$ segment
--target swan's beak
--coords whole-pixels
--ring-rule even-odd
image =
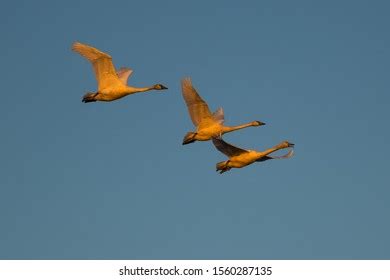
[[[161,89],[168,89],[166,86],[162,85],[161,84]]]
[[[290,143],[289,143],[288,147],[294,147],[295,145],[296,144]]]

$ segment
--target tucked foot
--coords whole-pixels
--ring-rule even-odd
[[[91,102],[95,102],[97,101],[96,96],[99,94],[97,93],[88,93],[84,95],[82,101],[82,102],[87,103]]]
[[[221,162],[217,163],[216,167],[216,171],[220,173],[221,174],[225,172],[230,170],[232,168],[228,166],[229,161],[224,161],[226,162]]]

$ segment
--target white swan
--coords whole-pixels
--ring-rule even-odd
[[[213,115],[210,111],[207,104],[199,95],[193,86],[190,78],[184,78],[181,83],[182,87],[182,94],[187,106],[192,122],[197,128],[196,132],[188,132],[183,139],[183,145],[191,143],[195,141],[207,141],[214,137],[219,137],[224,134],[233,131],[252,126],[258,126],[265,125],[265,123],[259,121],[255,121],[237,126],[224,126],[224,113],[222,108],[219,108]]]
[[[293,156],[293,151],[292,149],[286,154],[282,156],[269,156],[269,154],[278,150],[293,147],[295,145],[287,141],[282,142],[279,144],[271,148],[261,152],[256,151],[252,150],[247,150],[236,147],[224,141],[220,138],[213,138],[212,141],[216,148],[221,152],[228,156],[229,160],[217,163],[216,167],[216,171],[220,171],[220,175],[221,174],[233,168],[241,168],[255,162],[260,162],[272,159],[282,159],[289,158]]]
[[[132,70],[128,68],[121,68],[116,73],[111,56],[93,47],[77,42],[72,45],[72,50],[80,54],[92,63],[95,74],[98,84],[98,91],[94,93],[88,93],[83,97],[82,101],[86,103],[88,102],[103,101],[112,101],[134,93],[152,90],[162,90],[168,88],[160,84],[157,84],[153,86],[141,88],[131,87],[127,85],[127,81],[132,72]]]

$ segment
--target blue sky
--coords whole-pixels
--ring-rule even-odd
[[[204,1],[178,1],[167,1],[6,1],[0,9],[2,98],[0,104],[0,222],[0,259],[390,259],[389,150],[389,76],[390,70],[388,1]],[[227,159],[207,141],[181,146],[182,137],[193,128],[181,95],[180,79],[188,76],[212,110],[224,107],[226,124],[235,125],[254,120],[266,122],[266,126],[246,129],[226,135],[224,140],[243,148],[263,150],[286,139],[296,144],[294,158],[255,164],[220,175],[215,172],[215,163]],[[162,83],[170,90],[133,95],[115,102],[82,104],[81,99],[84,92],[97,90],[91,64],[69,49],[74,41],[87,43],[111,54],[117,67],[127,66],[135,70],[128,83],[136,87]]]

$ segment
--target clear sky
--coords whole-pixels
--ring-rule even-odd
[[[0,106],[0,258],[5,259],[390,259],[390,242],[389,125],[390,22],[388,1],[95,1],[3,1],[0,16],[1,97]],[[295,158],[269,161],[230,171],[221,175],[215,172],[215,163],[227,159],[208,142],[198,142],[182,147],[181,142],[186,132],[194,130],[181,95],[180,79],[190,75],[194,85],[213,110],[224,107],[226,124],[233,125],[255,120],[266,122],[266,126],[245,129],[225,136],[226,141],[243,148],[263,150],[287,139],[296,144]],[[170,90],[133,95],[112,103],[81,103],[82,95],[97,88],[90,63],[69,49],[75,40],[94,46],[112,55],[116,67],[127,66],[135,70],[128,83],[137,87],[161,83],[168,86]]]

